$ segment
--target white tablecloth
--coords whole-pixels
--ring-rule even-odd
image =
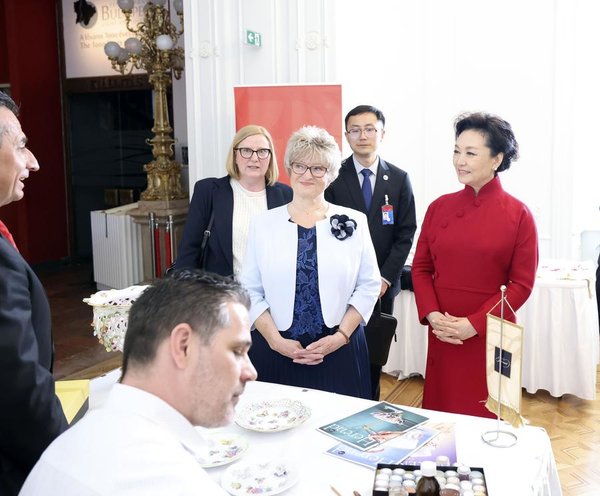
[[[542,388],[557,397],[569,393],[584,399],[596,399],[596,372],[600,357],[600,350],[598,326],[598,311],[595,297],[594,276],[594,265],[590,263],[555,261],[541,262],[533,291],[528,300],[517,313],[518,323],[525,327],[522,384],[527,391],[533,393]],[[398,319],[397,342],[393,340],[387,364],[383,367],[383,371],[404,378],[412,374],[424,375],[427,350],[427,328],[419,324],[413,292],[403,290],[396,298],[394,314]]]
[[[370,496],[373,479],[372,470],[333,457],[323,453],[337,443],[334,439],[317,431],[318,427],[368,407],[375,402],[313,390],[309,390],[266,383],[257,382],[248,384],[238,406],[267,399],[286,398],[299,400],[312,409],[312,415],[304,424],[288,431],[269,433],[252,432],[233,425],[224,429],[246,436],[250,446],[243,459],[286,459],[301,468],[302,474],[299,482],[284,494],[301,496],[333,494],[329,486],[334,486],[343,496],[350,495],[355,489],[363,496]],[[441,422],[455,422],[457,453],[459,462],[484,468],[490,495],[519,495],[554,496],[562,494],[549,438],[543,429],[530,426],[516,430],[505,428],[516,433],[519,442],[511,448],[494,448],[483,443],[480,437],[483,432],[496,429],[497,422],[493,420],[435,412],[405,407]],[[115,371],[105,377],[93,380],[91,384],[90,401],[91,408],[98,407],[103,401],[111,384],[117,380],[119,373]],[[218,483],[227,467],[207,469]]]
[[[414,292],[402,289],[395,300],[393,315],[397,318],[396,341],[392,341],[387,363],[382,370],[387,373],[403,379],[411,375],[418,374],[425,376],[427,349],[428,345],[427,340],[428,327],[419,324]]]
[[[552,396],[558,397],[568,393],[584,399],[593,400],[596,396],[597,365],[600,361],[600,355],[597,302],[595,295],[595,271],[592,264],[580,264],[576,262],[570,265],[566,262],[549,262],[540,264],[534,290],[526,303],[517,313],[518,323],[524,326],[524,354],[522,376],[522,384],[528,392],[533,393],[540,389],[548,390]]]

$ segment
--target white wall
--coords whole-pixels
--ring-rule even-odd
[[[301,83],[308,82],[328,82],[331,69],[334,65],[326,36],[334,34],[335,17],[331,14],[334,3],[330,0],[185,0],[187,115],[190,164],[189,172],[190,192],[198,179],[210,176],[221,176],[225,174],[224,164],[228,148],[235,131],[233,87],[237,85]],[[261,33],[264,45],[259,48],[246,45],[244,39],[246,29]]]
[[[233,86],[237,84],[268,84],[316,82],[343,83],[343,113],[359,103],[371,103],[383,109],[387,120],[382,156],[411,173],[420,220],[428,204],[442,193],[459,189],[451,164],[453,118],[462,111],[483,110],[499,114],[512,124],[521,147],[521,159],[501,175],[505,188],[528,204],[537,218],[542,257],[579,258],[580,231],[600,229],[599,167],[595,143],[600,130],[600,80],[597,51],[600,46],[600,32],[595,25],[600,16],[600,1],[586,0],[370,0],[186,0],[186,68],[190,162],[190,184],[203,177],[223,174],[224,157],[234,131]],[[246,28],[262,33],[263,48],[244,46],[242,37]]]
[[[483,110],[499,114],[512,124],[521,148],[521,159],[501,177],[506,188],[529,205],[537,219],[542,257],[578,257],[580,231],[600,228],[599,193],[600,176],[594,138],[600,130],[597,117],[600,113],[600,77],[594,61],[600,42],[600,32],[593,23],[600,17],[600,2],[571,0],[515,0],[493,1],[470,0],[372,1],[368,10],[359,0],[344,0],[344,9],[338,9],[338,46],[346,46],[337,55],[337,78],[343,82],[345,108],[370,101],[382,108],[388,120],[385,146],[382,155],[408,171],[413,181],[420,220],[430,201],[442,193],[460,188],[451,169],[452,125],[455,116],[464,111]]]

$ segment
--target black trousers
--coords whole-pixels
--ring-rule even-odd
[[[372,399],[379,402],[380,394],[380,382],[382,366],[372,363],[370,364],[371,380],[371,387]],[[395,297],[391,287],[389,288],[381,299],[381,312],[391,315],[393,313],[394,301]],[[376,320],[378,316],[374,314],[367,325]],[[377,305],[375,310],[377,312]]]

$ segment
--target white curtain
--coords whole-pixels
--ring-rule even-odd
[[[343,83],[344,111],[360,103],[370,103],[380,107],[387,117],[387,130],[382,156],[409,172],[413,182],[420,220],[429,203],[441,194],[459,189],[450,163],[453,144],[452,125],[455,116],[464,111],[482,110],[497,113],[511,123],[521,147],[521,158],[512,169],[501,175],[505,188],[528,204],[537,219],[542,257],[578,258],[580,233],[585,230],[600,229],[600,192],[600,154],[596,145],[600,129],[600,31],[596,28],[600,13],[600,2],[593,0],[424,0],[418,1],[372,0],[366,9],[363,0],[339,0],[337,4],[337,79]]]

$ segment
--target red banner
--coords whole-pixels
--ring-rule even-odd
[[[260,125],[268,129],[273,138],[280,171],[280,182],[290,183],[283,165],[285,149],[288,139],[293,132],[305,125],[315,125],[326,129],[336,140],[341,150],[343,128],[342,123],[341,100],[341,85],[330,85],[323,85],[240,86],[234,88],[236,120],[236,131],[246,125],[253,124]]]

